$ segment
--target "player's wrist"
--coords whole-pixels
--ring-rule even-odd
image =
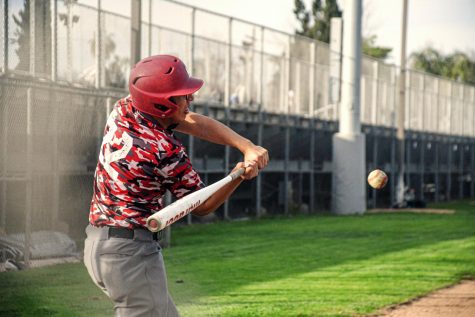
[[[240,152],[244,154],[248,151],[253,149],[255,146],[255,144],[251,141],[249,139],[243,138],[240,140],[236,146],[236,147]]]

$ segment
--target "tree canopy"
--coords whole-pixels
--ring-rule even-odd
[[[330,32],[331,18],[336,17],[341,17],[342,13],[336,0],[313,0],[312,5],[311,12],[307,10],[303,1],[301,0],[294,0],[294,8],[293,12],[300,23],[300,28],[296,32],[297,35],[305,36],[322,42],[329,43],[330,39]],[[376,46],[376,35],[363,38],[362,49],[363,53],[369,56],[381,59],[387,58],[392,49],[387,47],[382,47]]]
[[[414,69],[445,77],[461,82],[469,84],[475,84],[475,61],[471,59],[468,55],[462,52],[456,52],[445,55],[441,53],[432,47],[428,47],[417,52],[411,54],[410,59],[410,66]]]

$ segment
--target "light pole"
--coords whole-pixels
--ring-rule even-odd
[[[405,118],[406,76],[406,53],[407,31],[407,22],[408,0],[403,0],[402,25],[401,45],[400,62],[399,89],[399,99],[397,113],[397,132],[396,136],[397,140],[397,161],[398,171],[396,200],[397,205],[402,205],[404,201],[404,196],[405,186],[404,182],[405,166],[405,135],[404,126]]]

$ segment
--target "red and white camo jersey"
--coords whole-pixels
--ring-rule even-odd
[[[90,209],[89,221],[94,226],[110,226],[132,228],[144,227],[148,216],[163,208],[163,200],[166,190],[170,190],[175,197],[180,198],[203,187],[203,183],[197,173],[193,168],[183,146],[170,130],[163,128],[152,117],[140,112],[132,107],[132,101],[129,96],[118,101],[108,119],[105,129],[98,162],[95,172],[94,191]]]

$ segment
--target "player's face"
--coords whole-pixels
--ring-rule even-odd
[[[179,96],[172,97],[172,101],[176,104],[178,105],[178,109],[173,115],[171,118],[177,123],[183,121],[188,113],[189,113],[189,107],[194,98],[192,94],[189,95]]]

